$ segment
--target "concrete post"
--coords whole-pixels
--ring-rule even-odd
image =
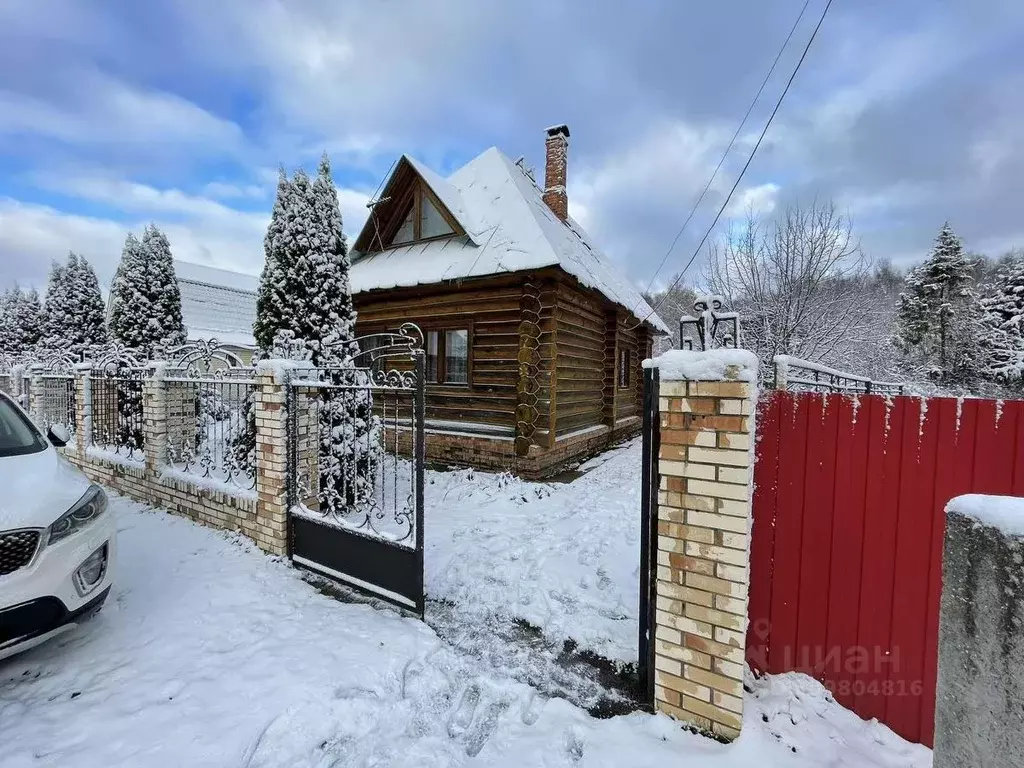
[[[944,547],[933,763],[935,768],[1007,768],[1020,766],[1024,755],[1024,564],[1024,499],[971,495],[954,498],[948,505]]]
[[[658,516],[655,642],[655,708],[724,740],[737,738],[742,724],[745,651],[750,548],[755,386],[757,361],[750,353],[732,350],[706,352],[672,351],[661,357],[659,470],[660,486]]]

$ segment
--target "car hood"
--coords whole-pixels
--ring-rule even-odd
[[[51,447],[41,452],[16,456],[0,457],[0,530],[28,527],[47,527],[81,498],[90,485],[89,480]]]

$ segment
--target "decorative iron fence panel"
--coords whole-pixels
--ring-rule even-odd
[[[105,452],[122,459],[136,463],[145,462],[145,450],[143,384],[145,370],[132,351],[118,344],[113,344],[98,350],[88,378],[90,433],[89,448]]]
[[[422,615],[424,605],[423,580],[424,362],[419,329],[403,327],[402,331],[359,340],[362,349],[338,366],[306,369],[288,385],[288,463],[291,553],[294,562]]]
[[[256,485],[255,459],[256,433],[254,402],[256,387],[253,368],[245,366],[239,357],[213,340],[186,345],[167,352],[170,361],[164,372],[168,465],[176,470],[245,491],[253,491]]]
[[[47,374],[40,376],[40,385],[37,390],[38,398],[33,404],[33,414],[40,427],[47,431],[52,424],[60,424],[66,427],[73,436],[77,430],[76,383],[74,377],[69,374]]]
[[[144,412],[143,401],[143,370],[124,367],[116,367],[93,373],[90,377],[91,399],[91,420],[92,426],[90,447],[111,453],[121,458],[134,462],[143,462],[145,458]]]

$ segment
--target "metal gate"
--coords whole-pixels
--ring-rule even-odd
[[[639,614],[638,668],[639,688],[643,703],[653,706],[655,697],[655,642],[654,637],[655,615],[655,593],[657,538],[657,519],[659,484],[658,466],[660,439],[659,402],[659,369],[655,367],[644,368],[644,378],[642,424],[641,533],[639,580]]]
[[[423,616],[424,606],[424,356],[421,331],[409,323],[395,333],[374,334],[355,341],[359,348],[336,365],[298,370],[287,389],[290,550],[292,562]]]

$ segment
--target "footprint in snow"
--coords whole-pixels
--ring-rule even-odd
[[[573,764],[578,764],[582,758],[584,753],[584,745],[582,740],[576,732],[569,730],[565,736],[565,745],[566,753]]]
[[[377,691],[359,686],[342,686],[335,691],[335,698],[340,700],[361,699],[379,699],[380,697]]]
[[[491,703],[473,725],[472,729],[466,733],[463,742],[467,756],[474,757],[478,754],[496,729],[501,716],[508,708],[508,702],[499,700]]]
[[[449,736],[457,738],[463,735],[471,724],[480,699],[480,692],[477,684],[472,684],[465,690],[455,711],[449,720],[448,727]]]

